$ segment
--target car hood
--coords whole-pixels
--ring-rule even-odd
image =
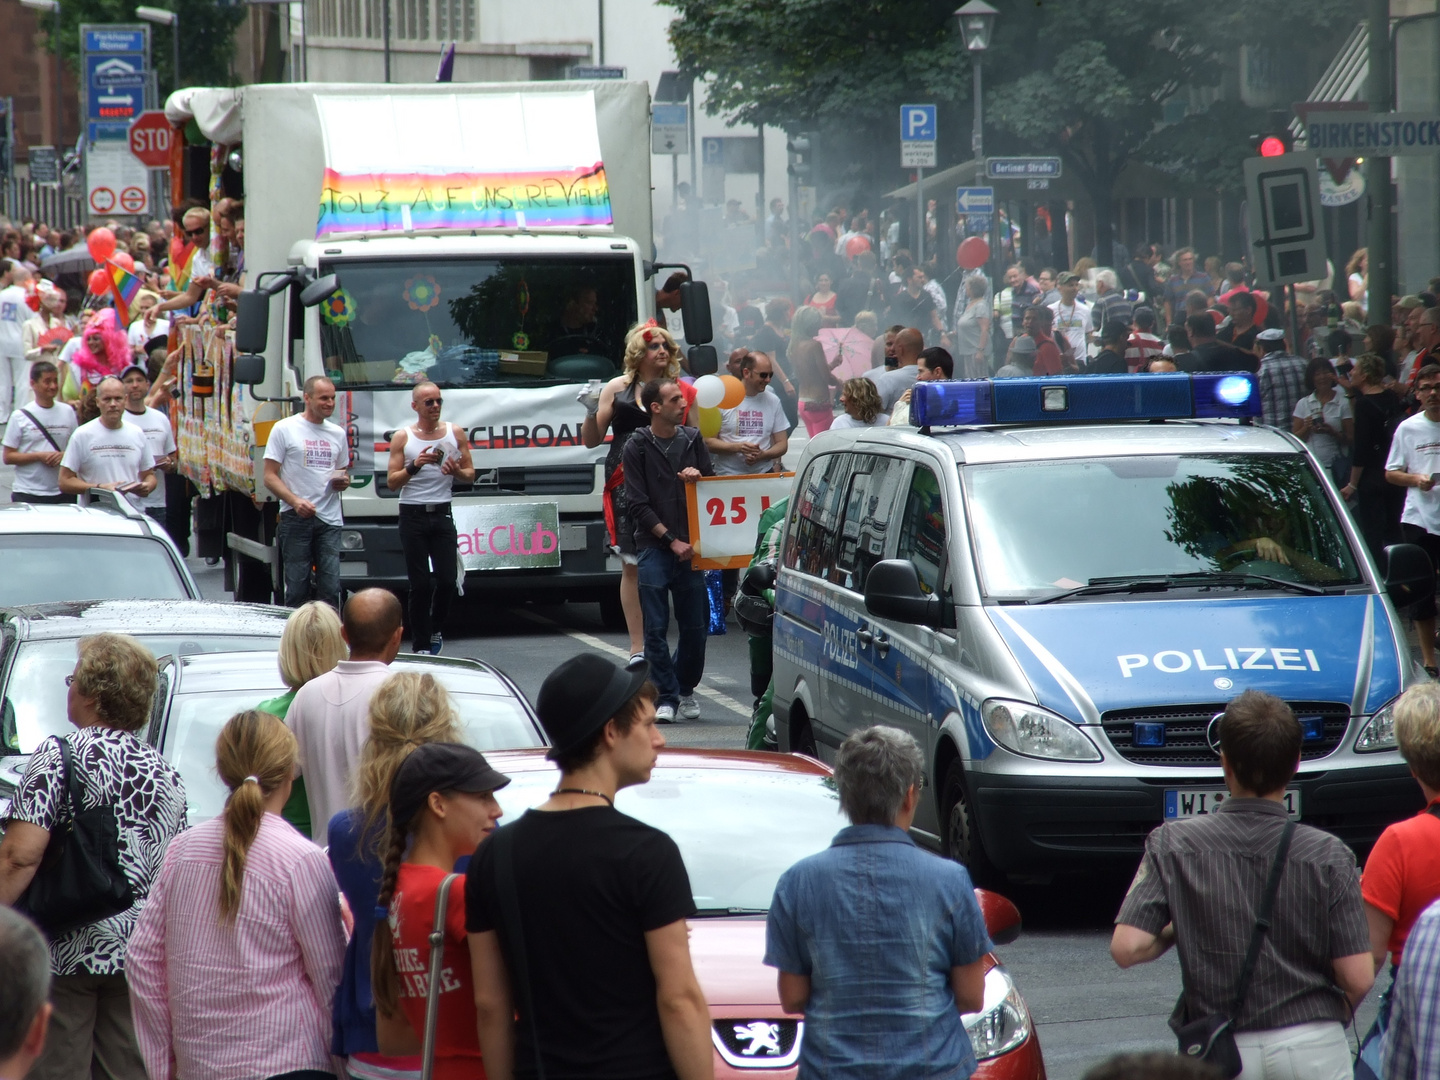
[[[764,965],[766,921],[762,916],[732,918],[700,918],[689,920],[690,948],[693,966],[711,1009],[723,1009],[727,1006],[769,1006],[780,1012],[776,971]]]
[[[1039,704],[1081,723],[1097,723],[1105,711],[1168,704],[1224,701],[1252,686],[1291,700],[1344,702],[1357,714],[1371,713],[1400,692],[1405,680],[1386,604],[1376,594],[1105,602],[1084,601],[986,607],[987,614],[1029,680]]]

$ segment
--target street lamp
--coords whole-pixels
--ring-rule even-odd
[[[990,43],[997,10],[982,0],[970,0],[954,12],[967,49],[972,59],[974,109],[972,135],[972,153],[976,168],[976,187],[985,186],[986,176],[983,147],[982,58]],[[994,240],[996,234],[993,226],[998,226],[998,205],[992,210],[990,237],[992,259],[997,254],[998,246]]]
[[[50,13],[53,17],[52,43],[54,50],[55,84],[55,142],[57,162],[63,159],[63,91],[60,47],[61,31],[61,6],[58,0],[21,0],[22,5],[38,12]]]
[[[178,12],[147,6],[136,6],[135,16],[145,21],[159,25],[170,26],[172,33],[172,90],[180,87],[180,52],[178,28],[179,24]]]

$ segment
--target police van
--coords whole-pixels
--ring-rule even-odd
[[[1396,612],[1435,588],[1430,560],[1411,544],[1387,548],[1377,566],[1323,468],[1290,433],[1251,423],[1261,413],[1258,383],[1251,374],[1144,374],[916,383],[909,428],[853,429],[811,439],[796,474],[778,569],[773,637],[775,724],[780,747],[829,759],[848,732],[878,722],[908,730],[927,752],[927,786],[915,824],[943,851],[976,871],[1037,877],[1140,856],[1146,835],[1163,820],[1210,813],[1227,797],[1217,751],[1217,719],[1228,700],[1251,687],[1290,702],[1304,732],[1300,768],[1284,797],[1291,816],[1334,833],[1363,852],[1386,825],[1421,809],[1420,793],[1396,749],[1391,708],[1408,685],[1424,679]]]

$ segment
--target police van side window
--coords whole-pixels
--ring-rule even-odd
[[[937,476],[927,465],[916,465],[906,498],[897,553],[897,558],[908,559],[916,566],[923,591],[940,595],[943,603],[945,626],[954,626],[954,613],[948,585],[948,554],[944,504]]]
[[[846,491],[845,478],[849,475],[844,462],[850,455],[835,454],[822,457],[811,462],[801,483],[797,486],[789,524],[783,562],[785,566],[816,577],[824,577],[827,569],[833,564],[835,538],[838,532],[840,502]]]
[[[835,561],[829,575],[831,581],[855,592],[863,592],[865,579],[869,569],[883,557],[903,462],[886,456],[864,454],[853,456]]]

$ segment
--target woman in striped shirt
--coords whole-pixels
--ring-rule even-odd
[[[291,789],[297,758],[296,740],[284,723],[268,713],[247,710],[229,719],[216,743],[217,771],[231,792],[221,815],[183,833],[173,841],[130,944],[127,968],[138,1040],[150,1080],[203,1077],[207,1080],[324,1080],[335,1075],[329,1048],[331,998],[339,979],[344,943],[336,882],[323,852],[280,817]]]

